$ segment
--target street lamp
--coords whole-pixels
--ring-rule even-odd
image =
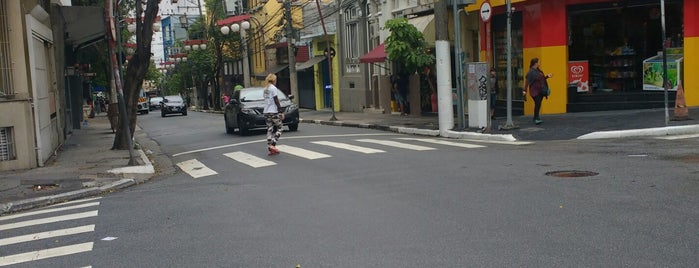
[[[248,56],[246,34],[246,30],[250,29],[250,22],[244,19],[230,25],[224,25],[220,28],[221,34],[228,35],[231,31],[235,33],[240,32],[242,48],[243,48],[243,65],[244,87],[250,87],[249,61]]]

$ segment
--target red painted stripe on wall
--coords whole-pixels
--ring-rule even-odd
[[[535,4],[528,4],[523,6],[523,44],[524,48],[530,48],[567,45],[567,22],[566,1],[542,1]]]
[[[696,18],[697,14],[699,14],[699,1],[695,0],[684,0],[684,37],[699,37],[699,19]]]

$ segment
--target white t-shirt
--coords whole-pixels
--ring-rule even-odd
[[[271,84],[265,88],[265,89],[263,94],[265,103],[263,113],[268,114],[266,113],[270,113],[275,114],[279,112],[276,104],[274,100],[274,98],[278,96],[278,91],[277,87]]]

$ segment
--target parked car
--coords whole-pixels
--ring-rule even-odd
[[[264,104],[263,92],[265,88],[261,87],[253,87],[249,88],[244,88],[240,90],[236,90],[226,106],[224,112],[224,118],[226,133],[232,134],[236,128],[238,128],[240,135],[246,135],[252,129],[266,128],[266,121],[263,114]],[[288,126],[290,131],[297,131],[299,122],[299,113],[298,106],[291,101],[294,96],[289,94],[288,98],[284,93],[280,91],[278,97],[283,111],[285,115],[285,119],[283,121],[283,125]]]
[[[177,95],[167,96],[163,98],[161,110],[161,116],[164,117],[168,114],[179,113],[186,117],[187,113],[187,108],[185,103],[181,96]]]
[[[155,110],[160,109],[162,104],[163,98],[161,97],[151,97],[149,101],[149,110],[151,111]]]

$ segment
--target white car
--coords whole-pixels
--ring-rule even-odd
[[[150,111],[160,109],[162,104],[163,98],[161,97],[151,97],[149,101],[149,107]]]

